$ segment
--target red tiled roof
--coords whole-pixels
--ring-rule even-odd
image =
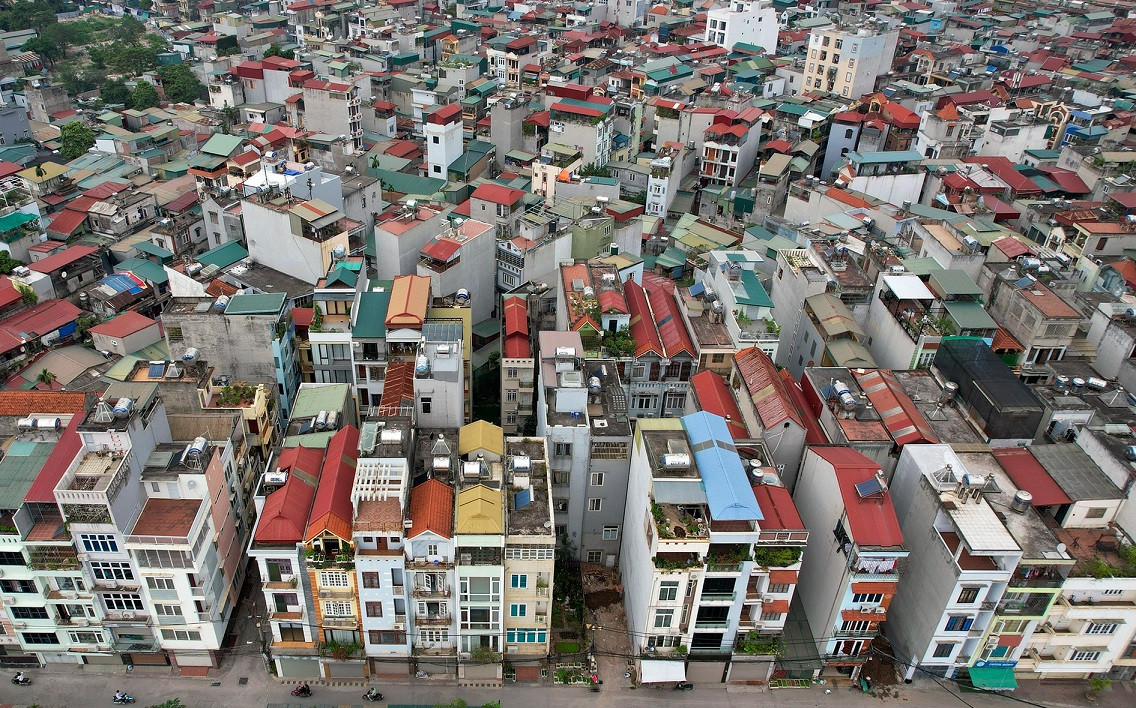
[[[63,210],[54,216],[52,220],[45,229],[47,232],[63,236],[72,236],[78,228],[83,225],[87,217],[86,212],[75,211],[68,208]]]
[[[0,275],[0,310],[18,301],[22,300],[23,295],[14,285],[8,276]]]
[[[119,182],[109,181],[84,191],[83,195],[98,200],[106,199],[128,189],[129,185]]]
[[[1068,194],[1087,194],[1092,191],[1075,172],[1061,168],[1051,167],[1038,167],[1037,169],[1045,174],[1050,179],[1055,182],[1062,191]]]
[[[1033,194],[1040,194],[1041,190],[1033,181],[1023,174],[1014,169],[1014,163],[1004,156],[973,156],[964,158],[963,162],[982,165],[990,172],[1010,186],[1012,192],[1018,195]]]
[[[667,357],[673,359],[676,355],[684,353],[695,359],[697,354],[689,334],[686,329],[673,294],[674,281],[654,273],[644,273],[642,277],[643,283],[648,295],[654,317]]]
[[[267,496],[254,535],[255,543],[274,545],[294,544],[304,540],[304,532],[315,495],[315,486],[318,481],[324,454],[323,450],[298,446],[285,449],[280,453],[277,464],[278,468],[288,472],[288,477],[283,486]]]
[[[52,414],[59,415],[73,413],[81,414],[85,400],[85,393],[54,391],[39,391],[5,390],[0,392],[0,416],[9,417],[25,417],[32,414]]]
[[[894,547],[903,545],[903,536],[888,491],[863,499],[856,490],[855,485],[871,479],[880,468],[879,464],[851,448],[840,446],[811,446],[807,449],[832,464],[844,505],[851,538],[857,545],[865,547]]]
[[[72,264],[80,259],[98,252],[96,247],[81,245],[76,245],[58,252],[28,265],[29,269],[42,273],[49,273]]]
[[[1019,343],[1009,332],[1000,326],[992,339],[991,350],[995,352],[1004,351],[1012,351],[1025,352],[1025,347]]]
[[[761,530],[807,530],[795,506],[790,493],[785,487],[778,485],[759,484],[752,487],[755,498],[762,513],[763,520],[759,523]]]
[[[1113,193],[1108,196],[1112,199],[1127,209],[1136,209],[1136,192],[1131,192],[1127,193]]]
[[[206,294],[213,297],[227,296],[231,296],[238,293],[237,287],[224,281],[219,278],[214,278],[205,289]]]
[[[722,376],[713,371],[703,370],[690,378],[690,386],[694,390],[700,410],[714,414],[726,419],[732,436],[736,440],[751,437],[746,428],[736,402],[731,391]]]
[[[602,290],[598,293],[597,298],[600,308],[601,313],[617,312],[624,314],[629,314],[629,310],[628,305],[624,296],[620,294],[618,290],[610,289],[606,290]]]
[[[430,531],[444,538],[452,538],[453,531],[454,489],[436,479],[430,479],[412,488],[411,492],[410,515],[412,526],[406,537],[411,539],[425,532]]]
[[[239,166],[246,166],[260,159],[261,156],[255,150],[248,150],[230,158],[230,160]]]
[[[805,427],[806,433],[806,443],[812,445],[822,445],[830,442],[816,416],[808,404],[800,385],[787,370],[780,370],[780,375],[787,391]]]
[[[82,447],[82,441],[77,430],[84,417],[81,413],[82,403],[77,408],[72,410],[76,413],[45,461],[25,497],[25,501],[35,503],[56,504],[54,489],[79,452]],[[83,394],[70,394],[36,391],[23,394],[34,396],[38,399],[50,397],[66,396],[83,396]]]
[[[1033,496],[1032,504],[1039,507],[1069,504],[1073,501],[1048,473],[1027,448],[1010,447],[1008,448],[997,448],[991,451],[998,462],[1019,489],[1029,492]]]
[[[291,311],[293,320],[296,326],[301,327],[309,327],[314,317],[314,308],[308,307],[294,307]]]
[[[157,324],[154,320],[134,311],[127,311],[108,321],[92,327],[87,331],[93,334],[98,334],[110,337],[123,338]]]
[[[437,238],[421,249],[423,255],[436,261],[445,262],[449,261],[461,248],[461,243],[455,240],[447,238]]]
[[[163,206],[166,211],[173,214],[180,214],[198,202],[198,196],[196,191],[189,191],[180,195]]]
[[[25,168],[15,163],[8,161],[0,161],[0,179],[2,179],[13,175],[18,172],[22,171]]]
[[[803,429],[805,427],[795,405],[786,388],[784,380],[779,376],[777,369],[767,354],[754,346],[734,354],[736,367],[748,391],[764,428],[771,429],[784,422],[789,421],[793,422]]]
[[[504,346],[506,358],[531,358],[531,347],[528,336],[529,330],[527,304],[524,297],[511,297],[505,301],[504,306],[505,342]]]
[[[1020,256],[1028,254],[1033,254],[1033,250],[1020,240],[1012,237],[1004,237],[993,242],[991,245],[999,250],[1007,257],[1011,259],[1015,259]]]
[[[938,443],[939,439],[935,436],[925,418],[903,390],[890,371],[878,369],[862,373],[854,372],[857,381],[879,414],[897,446],[915,442],[930,443]]]
[[[305,541],[310,541],[314,538],[325,533],[330,533],[343,540],[350,540],[352,536],[353,505],[351,499],[351,491],[354,483],[360,431],[352,425],[347,425],[329,439],[326,453],[305,536]]]
[[[637,283],[633,280],[629,280],[624,285],[624,290],[630,311],[629,332],[636,345],[635,356],[640,357],[651,352],[662,359],[665,355],[662,343],[651,315],[646,291]]]
[[[379,414],[389,416],[398,415],[402,406],[413,405],[414,397],[414,363],[409,361],[391,361],[388,365],[383,390],[379,404]]]
[[[67,300],[46,300],[0,322],[0,353],[8,352],[23,345],[21,339],[24,335],[35,336],[42,336],[50,333],[69,323],[74,322],[83,312]]]
[[[524,195],[523,191],[492,183],[483,183],[476,188],[470,197],[503,205],[512,206],[522,199]]]
[[[301,86],[305,89],[333,92],[346,93],[350,91],[352,87],[350,84],[317,79],[309,79]]]
[[[864,208],[871,208],[872,204],[867,201],[841,189],[834,187],[830,187],[824,194],[840,202],[853,207]]]

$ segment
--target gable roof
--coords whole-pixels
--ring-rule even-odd
[[[1033,497],[1031,501],[1035,507],[1070,504],[1074,501],[1069,496],[1027,448],[1011,447],[993,449],[992,453],[999,464],[1019,489],[1029,492]]]
[[[29,264],[28,268],[34,271],[42,273],[49,273],[69,265],[87,256],[97,253],[99,248],[83,245],[76,245],[57,252],[43,259]]]
[[[407,534],[408,540],[428,531],[445,538],[452,538],[453,531],[454,489],[436,479],[430,479],[412,488],[409,517],[412,521],[412,526]]]
[[[391,287],[391,292],[386,319],[388,329],[407,327],[421,327],[425,319],[430,299],[430,280],[429,276],[403,275],[395,278]]]
[[[642,278],[654,318],[667,358],[672,358],[683,352],[692,358],[698,356],[684,324],[676,302],[673,296],[674,282],[655,273],[644,273]]]
[[[350,540],[352,535],[353,508],[350,495],[354,481],[360,432],[355,426],[348,425],[331,437],[328,443],[321,473],[304,539],[308,541],[326,532],[330,533],[343,540]]]
[[[633,279],[624,284],[624,291],[630,309],[629,332],[635,344],[635,356],[639,357],[651,353],[661,358],[665,356],[665,352],[650,311],[646,291],[637,283]]]
[[[688,436],[706,495],[712,519],[718,521],[740,520],[749,521],[760,521],[763,517],[751,489],[742,461],[735,448],[725,421],[722,417],[703,411],[684,416],[681,420],[682,426]]]
[[[487,201],[497,204],[511,206],[521,200],[524,196],[524,192],[520,190],[492,183],[483,183],[477,187],[471,195],[471,198]]]
[[[483,449],[499,456],[504,454],[504,436],[502,428],[484,420],[478,420],[460,427],[459,432],[458,453],[464,456],[474,451]]]
[[[858,383],[881,417],[884,424],[898,447],[911,442],[938,443],[939,439],[934,434],[925,418],[907,395],[890,371],[879,369],[864,372],[852,371]]]
[[[88,331],[93,334],[98,334],[113,337],[122,338],[145,329],[158,323],[154,320],[134,311],[126,311],[112,319],[90,328]]]
[[[296,446],[282,451],[279,456],[277,468],[288,472],[288,478],[282,487],[267,496],[254,535],[255,543],[272,545],[300,543],[304,538],[304,532],[315,495],[315,486],[319,478],[321,464],[324,457],[324,450]]]
[[[711,370],[703,370],[691,377],[690,384],[696,395],[700,410],[715,414],[727,420],[727,425],[733,438],[737,440],[751,437],[742,421],[742,417],[732,393],[722,376]]]
[[[795,422],[801,429],[805,427],[781,377],[769,356],[755,346],[738,352],[734,355],[735,363],[744,384],[747,389],[764,428],[768,429],[787,421]]]
[[[871,479],[880,468],[879,464],[851,448],[840,446],[811,446],[807,449],[820,456],[832,465],[844,505],[851,537],[858,545],[868,547],[894,547],[903,545],[902,533],[892,503],[889,491],[869,497],[861,497],[855,488],[857,484]]]
[[[502,491],[479,484],[458,492],[455,534],[483,534],[494,535],[504,533],[504,507]]]

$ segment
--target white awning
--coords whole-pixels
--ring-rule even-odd
[[[934,299],[935,295],[930,291],[918,276],[912,275],[884,275],[884,281],[887,287],[900,299],[914,299],[925,300]]]
[[[641,664],[641,678],[640,683],[660,683],[685,681],[686,677],[685,666],[685,660],[660,660],[642,659]]]

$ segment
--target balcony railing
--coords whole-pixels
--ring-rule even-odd
[[[723,619],[721,620],[695,620],[695,629],[721,629],[728,628],[730,624],[728,620]]]
[[[358,622],[356,616],[352,615],[324,615],[322,625],[329,628],[354,628],[358,626]]]
[[[434,597],[441,598],[450,596],[450,589],[447,587],[414,587],[411,594],[415,597],[428,598]]]
[[[416,615],[415,617],[416,623],[426,625],[437,625],[442,624],[447,625],[451,623],[453,617],[449,614],[427,614],[425,615]]]
[[[719,592],[708,592],[704,591],[701,596],[701,600],[704,602],[733,602],[737,596],[736,592],[721,593]]]

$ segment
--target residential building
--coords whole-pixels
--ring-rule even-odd
[[[857,679],[869,652],[869,647],[887,618],[887,610],[896,594],[900,563],[909,553],[879,464],[846,447],[809,446],[805,453],[792,498],[808,530],[834,528],[833,533],[811,533],[798,580],[799,610],[807,621],[824,667],[822,674],[843,675]],[[872,612],[862,611],[865,603],[872,604]]]
[[[501,364],[501,412],[502,428],[508,436],[529,429],[529,419],[535,417],[534,401],[535,366],[529,320],[529,299],[527,295],[507,295],[502,300],[503,344]]]
[[[802,350],[807,349],[810,357],[807,366],[839,366],[851,368],[876,368],[876,363],[865,344],[866,336],[847,308],[840,299],[828,293],[822,293],[808,297],[803,305],[807,319],[802,342]]]
[[[889,615],[888,634],[897,657],[908,667],[905,676],[912,679],[918,669],[943,678],[954,678],[982,652],[990,624],[1024,553],[1000,519],[998,513],[982,494],[989,481],[977,471],[970,471],[948,445],[905,445],[890,484],[890,492],[910,553],[898,591],[887,609]],[[982,667],[977,667],[971,679],[982,676]]]
[[[417,263],[421,256],[422,249],[435,238],[446,231],[440,212],[411,201],[400,207],[393,206],[375,219],[374,234],[376,253],[383,253],[389,256],[376,260],[375,277],[381,280],[391,280],[397,276],[415,273]],[[483,220],[486,224],[496,222]]]
[[[990,299],[991,314],[1026,349],[1020,362],[1030,365],[1040,366],[1050,360],[1061,361],[1076,335],[1083,316],[1046,285],[1027,273],[1020,273],[1012,269],[998,274]]]
[[[702,295],[705,301],[704,307],[710,320],[719,319],[724,325],[734,346],[739,349],[752,346],[757,347],[776,360],[780,349],[780,335],[786,320],[774,320],[772,313],[774,302],[759,279],[760,272],[765,266],[765,261],[757,252],[748,249],[726,250],[715,249],[706,254],[707,266],[701,282],[691,287],[694,295]],[[797,312],[802,311],[798,303]]]
[[[732,51],[737,43],[763,48],[770,56],[776,53],[779,26],[777,14],[771,3],[761,2],[757,0],[732,0],[724,7],[715,7],[707,10],[704,40]]]
[[[468,304],[473,311],[473,322],[480,322],[490,317],[496,306],[495,298],[497,242],[491,225],[473,219],[459,220],[452,221],[448,228],[423,247],[417,267],[417,275],[430,277],[431,292],[434,298],[456,300]]]
[[[807,48],[809,65],[805,80],[805,87],[831,93],[845,98],[856,99],[874,91],[876,79],[890,70],[896,50],[898,31],[884,31],[877,33],[871,29],[861,28],[854,31],[842,29],[830,25],[811,30]]]
[[[277,196],[266,193],[245,198],[242,203],[242,213],[249,254],[256,262],[307,283],[314,284],[329,271],[335,253],[345,254],[352,251],[351,233],[359,231],[360,224],[351,221],[337,208],[318,199],[310,200]]]
[[[523,200],[525,196],[524,191],[493,183],[482,183],[471,193],[469,214],[472,218],[482,222],[494,225],[496,229],[495,233],[498,239],[511,239],[519,234],[519,223],[525,212]]]
[[[314,78],[306,81],[302,86],[302,99],[291,108],[299,111],[299,120],[294,120],[292,125],[301,126],[310,131],[336,136],[342,135],[346,136],[352,149],[358,153],[363,153],[362,101],[365,97],[358,86],[341,81]]]
[[[612,150],[612,140],[614,136],[614,116],[612,99],[592,96],[585,100],[570,98],[561,98],[550,105],[550,118],[549,129],[551,142],[580,146],[584,163],[602,167],[609,161]]]
[[[755,438],[765,441],[771,452],[768,462],[776,471],[783,484],[792,491],[796,483],[801,458],[809,432],[804,416],[791,392],[794,387],[799,392],[799,386],[784,369],[779,370],[765,352],[753,346],[733,354],[729,383],[736,394],[742,422]]]
[[[738,113],[731,111],[718,111],[703,134],[699,175],[703,185],[729,187],[736,187],[747,177],[754,164],[762,139],[762,110],[750,107]]]
[[[541,331],[538,335],[539,364],[536,401],[536,435],[547,440],[557,538],[567,539],[577,550],[581,560],[616,567],[620,550],[620,537],[624,516],[627,474],[631,437],[626,395],[621,379],[619,364],[612,360],[585,360],[583,343],[577,331]]]
[[[463,130],[461,108],[458,104],[451,104],[435,111],[426,116],[424,125],[427,153],[428,177],[447,180],[450,165],[463,154]]]

